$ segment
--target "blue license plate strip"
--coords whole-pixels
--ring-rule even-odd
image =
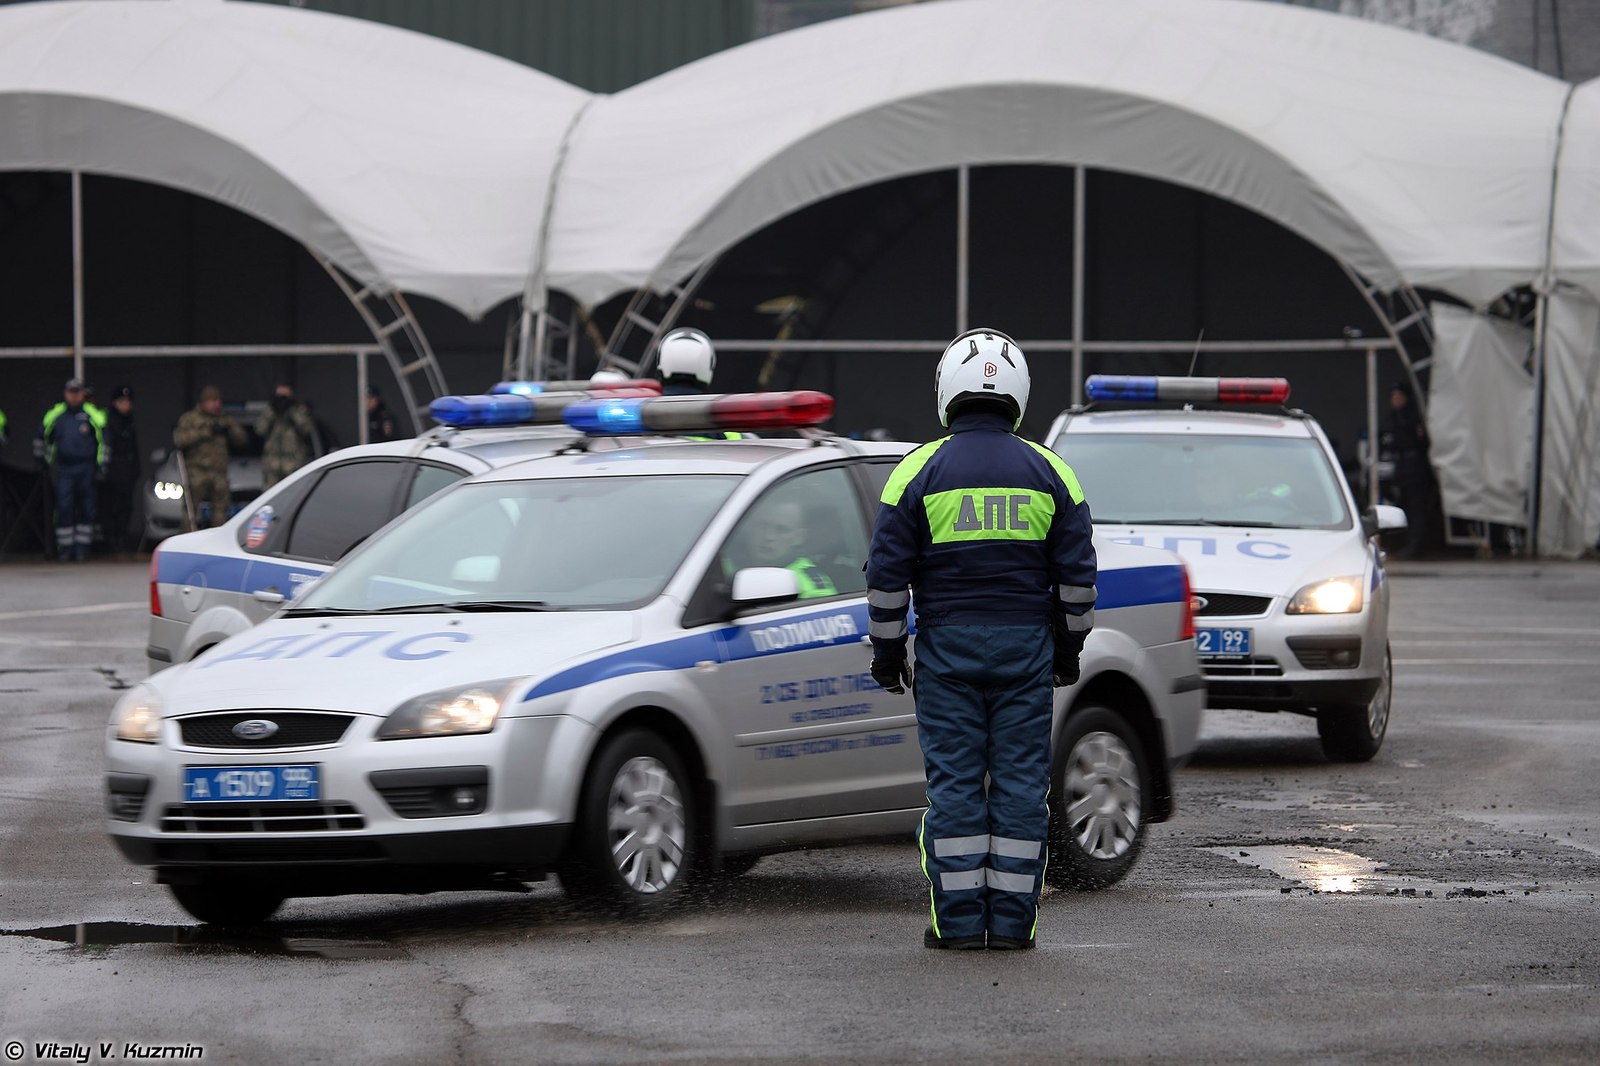
[[[1253,636],[1252,630],[1248,628],[1229,627],[1225,628],[1196,628],[1196,654],[1201,658],[1215,660],[1238,660],[1247,658],[1252,654]]]
[[[186,767],[184,773],[184,796],[187,803],[228,802],[314,801],[320,799],[320,781],[319,766],[312,765],[224,766]]]

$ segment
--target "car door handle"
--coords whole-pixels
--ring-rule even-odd
[[[286,600],[285,596],[275,590],[275,586],[262,589],[254,590],[251,594],[253,599],[263,604],[274,605],[282,604]]]

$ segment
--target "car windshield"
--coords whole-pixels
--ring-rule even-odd
[[[738,481],[730,476],[660,476],[469,482],[410,513],[373,544],[334,570],[293,605],[292,614],[423,610],[549,610],[618,609],[641,604],[657,596]]]
[[[1056,449],[1077,474],[1095,522],[1113,524],[1184,524],[1342,530],[1350,526],[1349,511],[1334,472],[1317,440],[1200,434],[1068,434],[1058,439]]]

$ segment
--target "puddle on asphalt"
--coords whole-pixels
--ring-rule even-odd
[[[1248,798],[1226,798],[1221,801],[1222,806],[1239,810],[1284,811],[1299,809],[1325,811],[1384,811],[1393,809],[1393,805],[1371,800],[1360,794],[1347,794],[1343,797],[1325,793],[1286,789],[1261,789]]]
[[[187,926],[110,922],[95,922],[30,929],[2,930],[0,935],[26,937],[57,942],[80,948],[97,948],[132,945],[151,945],[197,953],[227,953],[348,960],[369,959],[405,959],[410,957],[406,950],[378,941],[361,941],[306,937],[275,937],[270,935],[229,932],[208,926]]]
[[[1313,845],[1208,846],[1202,850],[1228,858],[1237,863],[1266,870],[1286,880],[1296,882],[1315,892],[1334,894],[1380,893],[1392,896],[1451,899],[1460,897],[1521,896],[1561,888],[1587,890],[1582,886],[1567,886],[1476,882],[1451,884],[1386,873],[1386,864],[1349,851]],[[1290,888],[1280,888],[1279,893],[1290,893]]]

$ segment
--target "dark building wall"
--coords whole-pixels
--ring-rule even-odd
[[[448,0],[261,0],[387,23],[467,45],[526,64],[591,91],[615,92],[693,60],[751,39],[752,0]]]

